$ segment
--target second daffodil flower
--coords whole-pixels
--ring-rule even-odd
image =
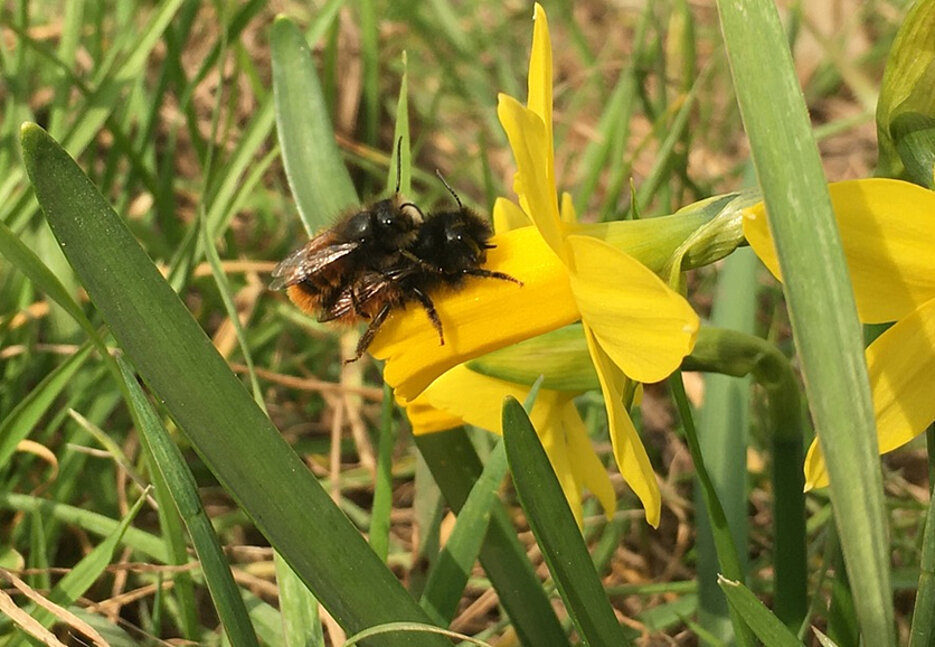
[[[527,106],[507,95],[499,96],[498,113],[518,165],[514,186],[520,206],[501,199],[495,207],[495,221],[533,223],[494,238],[487,266],[523,280],[523,287],[499,281],[474,281],[461,291],[435,300],[446,327],[446,344],[440,347],[433,329],[416,312],[390,320],[375,340],[371,350],[376,357],[387,359],[384,377],[403,401],[411,401],[444,371],[489,351],[581,320],[605,401],[614,456],[623,477],[643,503],[649,524],[658,525],[662,503],[652,466],[623,402],[628,380],[652,383],[668,377],[692,349],[700,322],[688,303],[641,263],[601,239],[582,234],[569,196],[564,194],[560,209],[556,192],[552,130],[552,60],[547,18],[542,6],[536,5],[533,44],[529,69]],[[549,410],[570,412],[570,397]],[[464,393],[464,401],[477,403],[474,392]]]
[[[935,295],[935,192],[903,181],[886,179],[864,179],[830,184],[829,188],[856,301],[859,320],[864,323],[896,322],[869,345],[865,352],[876,421],[879,452],[884,453],[906,444],[935,420]],[[779,265],[769,230],[764,205],[760,203],[745,213],[744,232],[751,246],[775,276],[780,279]],[[809,448],[805,464],[806,489],[828,485],[828,476],[821,448],[816,439]]]

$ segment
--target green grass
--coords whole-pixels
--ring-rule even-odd
[[[43,595],[72,610],[136,591],[112,616],[97,615],[95,625],[112,644],[144,644],[151,637],[217,644],[225,633],[234,644],[324,644],[341,636],[319,602],[352,634],[382,622],[443,622],[459,633],[491,643],[513,631],[530,644],[563,644],[576,631],[616,636],[609,607],[581,604],[601,581],[630,638],[639,630],[681,638],[687,631],[729,640],[734,629],[714,573],[723,572],[708,540],[695,535],[704,505],[691,503],[693,479],[666,387],[646,387],[641,431],[663,486],[663,522],[655,532],[642,521],[635,498],[618,479],[619,510],[609,521],[587,500],[583,531],[599,581],[588,573],[585,593],[552,611],[550,599],[576,589],[564,570],[544,585],[551,541],[527,533],[521,485],[490,494],[503,460],[490,434],[460,429],[412,440],[404,414],[386,402],[375,362],[341,364],[356,335],[317,323],[265,287],[274,264],[347,207],[386,192],[396,138],[404,136],[404,191],[427,208],[450,199],[433,171],[440,169],[467,204],[487,214],[495,196],[512,196],[513,162],[495,114],[498,91],[523,98],[533,12],[526,5],[362,2],[285,3],[281,20],[263,2],[200,4],[166,0],[135,9],[124,3],[7,3],[0,12],[0,373],[0,490],[2,563]],[[751,163],[716,12],[673,0],[639,9],[594,2],[548,6],[555,55],[556,174],[584,219],[604,220],[665,215],[699,199],[752,185]],[[777,545],[773,493],[797,482],[769,471],[784,458],[769,411],[780,388],[759,374],[746,349],[732,367],[701,365],[727,374],[702,397],[697,374],[686,374],[689,400],[706,406],[699,418],[702,452],[745,562],[746,585],[770,606],[789,592],[773,573],[788,548]],[[807,49],[816,16],[789,16],[788,37],[803,45],[804,88],[829,179],[869,176],[875,162],[872,100],[903,9],[896,4],[869,8]],[[790,324],[775,284],[734,257],[727,268],[705,266],[685,275],[691,301],[713,323],[765,337],[776,355],[793,356]],[[916,541],[927,512],[924,451],[901,450],[880,513],[894,519],[896,626],[901,640],[908,635],[921,554]],[[838,540],[826,491],[808,496],[807,557],[792,557],[805,567],[811,623],[827,626],[832,586],[848,586],[832,569]],[[612,465],[599,390],[577,400],[604,462]],[[447,644],[432,633],[388,632],[363,644]],[[24,634],[2,617],[0,644],[25,642]],[[759,611],[745,591],[720,584],[753,617]],[[53,620],[17,594],[13,601],[50,627]],[[801,624],[802,607],[779,613],[786,625]],[[37,122],[53,139],[29,129],[21,147],[20,123]],[[463,508],[467,523],[453,526],[447,511]],[[515,404],[510,419],[521,428],[523,417]]]

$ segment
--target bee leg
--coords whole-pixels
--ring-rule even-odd
[[[513,282],[523,287],[523,282],[507,274],[500,272],[488,270],[481,268],[474,269],[467,269],[462,272],[465,274],[480,277],[493,278]]]
[[[369,346],[379,329],[386,319],[391,310],[391,305],[387,304],[372,318],[366,330],[360,338],[357,345],[354,358],[343,360],[345,364],[359,360]]]
[[[431,322],[439,335],[440,345],[445,344],[442,326],[440,319],[435,308],[434,304],[429,296],[420,290],[414,288],[412,291],[416,298],[424,308]]]
[[[353,310],[355,314],[363,319],[371,319],[370,315],[362,311],[360,306],[360,302],[358,299],[356,289],[350,288],[350,296]]]

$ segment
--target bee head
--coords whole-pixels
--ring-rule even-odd
[[[377,202],[369,208],[355,214],[349,218],[341,231],[341,238],[358,243],[363,246],[393,251],[405,246],[414,234],[415,225],[411,216],[396,206],[394,200],[387,199]]]
[[[465,208],[458,211],[442,212],[430,215],[419,231],[415,252],[418,257],[448,273],[457,273],[467,269],[478,268],[486,259],[487,242],[492,234],[488,224],[482,218]]]

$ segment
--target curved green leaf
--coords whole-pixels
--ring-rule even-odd
[[[376,624],[404,620],[425,622],[429,619],[372,551],[248,394],[179,299],[109,205],[63,149],[34,123],[22,128],[22,145],[27,169],[39,201],[62,248],[115,337],[158,398],[166,407],[214,474],[341,625],[350,631],[359,631]],[[410,642],[405,637],[385,636],[374,644],[402,645]],[[424,644],[445,644],[443,639],[424,637]]]
[[[616,619],[570,508],[536,432],[525,411],[518,401],[508,396],[503,405],[503,434],[507,457],[521,504],[566,607],[583,641],[590,645],[626,645],[630,643]]]
[[[774,3],[755,0],[718,0],[721,22],[743,122],[749,139],[784,279],[784,290],[812,415],[828,467],[834,514],[853,590],[864,643],[884,647],[895,644],[887,523],[872,404],[864,354],[863,336],[818,150],[784,30]]]

